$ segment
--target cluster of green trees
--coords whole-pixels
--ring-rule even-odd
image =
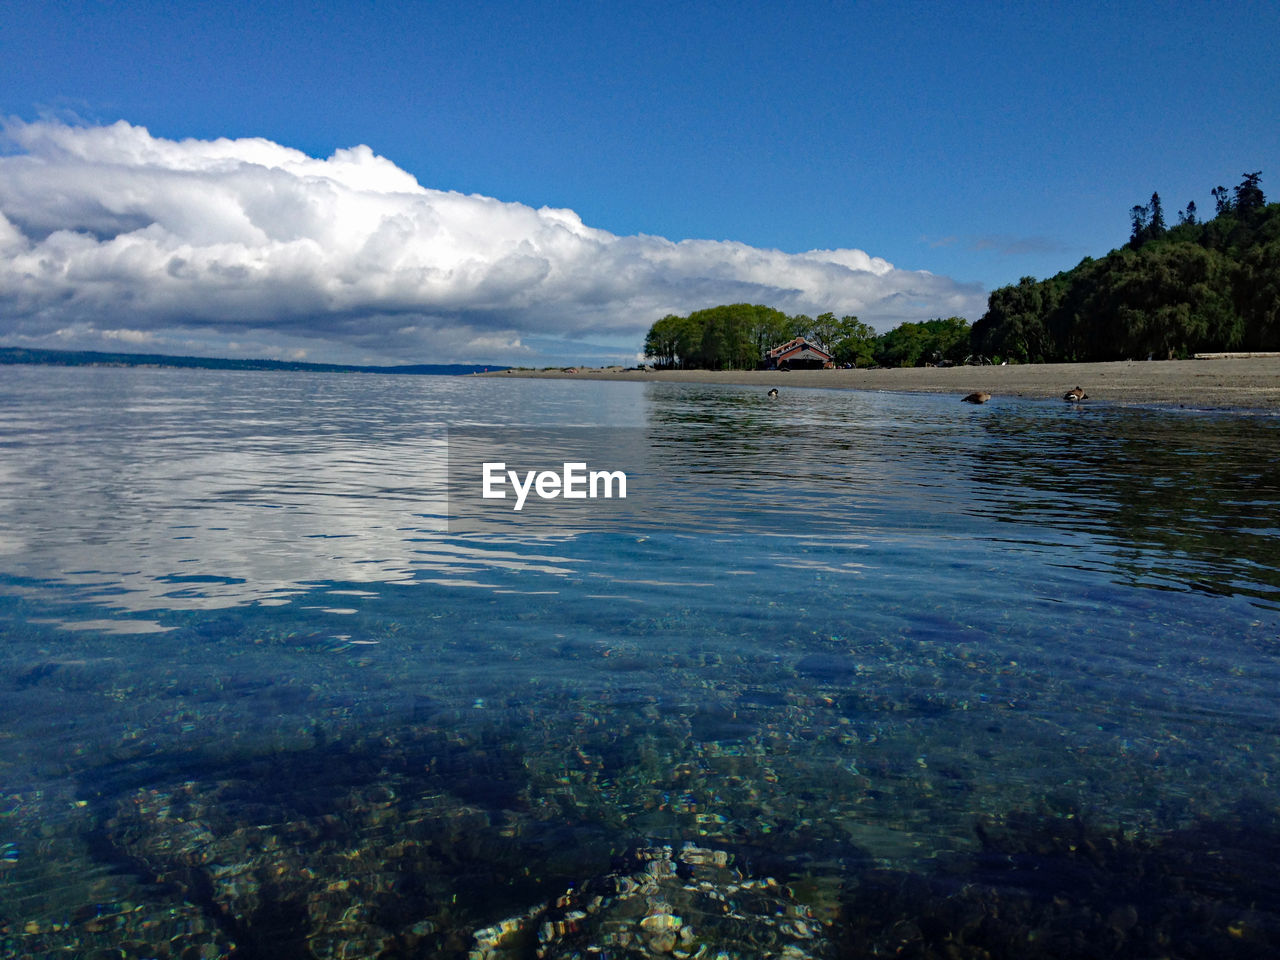
[[[959,362],[968,354],[969,328],[967,321],[957,317],[904,324],[884,335],[877,335],[872,328],[854,316],[837,317],[830,311],[814,318],[803,314],[792,316],[764,305],[732,304],[696,311],[687,316],[667,315],[653,324],[645,339],[645,352],[659,367],[693,369],[755,369],[761,366],[769,349],[801,336],[833,356],[838,364],[906,366],[943,359]]]
[[[1153,194],[1149,203],[1131,208],[1132,230],[1128,244],[1099,259],[1087,258],[1074,268],[1042,281],[1028,277],[991,293],[986,314],[971,327],[972,352],[1024,362],[1091,361],[1154,357],[1164,359],[1217,350],[1280,350],[1280,204],[1268,204],[1260,187],[1261,172],[1247,173],[1232,192],[1220,186],[1211,191],[1217,204],[1214,218],[1200,222],[1193,201],[1180,211],[1175,226],[1167,226],[1159,194]]]
[[[837,318],[831,313],[824,313],[815,319],[804,315],[790,316],[768,306],[739,303],[696,311],[687,316],[667,315],[653,324],[645,340],[645,353],[661,367],[693,369],[754,369],[760,366],[768,349],[799,336],[805,336],[822,349],[831,352],[837,343],[874,336],[869,327],[852,317]]]
[[[919,322],[906,322],[876,338],[872,354],[875,365],[891,367],[918,366],[932,362],[962,363],[971,353],[970,342],[970,326],[966,318],[954,317],[940,318]]]

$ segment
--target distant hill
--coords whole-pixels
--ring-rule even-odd
[[[478,372],[509,369],[501,366],[469,364],[426,364],[379,366],[313,363],[262,359],[241,359],[86,351],[70,351],[0,347],[0,365],[31,364],[62,366],[110,366],[184,368],[224,370],[309,372],[345,372],[416,375],[465,375]]]

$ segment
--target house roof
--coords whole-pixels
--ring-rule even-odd
[[[826,360],[832,359],[833,355],[812,344],[805,337],[798,337],[792,340],[771,349],[768,353],[769,358],[780,360],[793,355],[802,351],[808,351]]]

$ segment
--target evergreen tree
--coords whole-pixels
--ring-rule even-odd
[[[1258,185],[1261,175],[1261,171],[1243,174],[1244,179],[1241,184],[1234,188],[1236,211],[1243,216],[1262,209],[1266,203],[1264,194]]]
[[[1197,223],[1196,214],[1196,206],[1194,201],[1189,201],[1185,209],[1179,212],[1179,225],[1183,225],[1187,224],[1194,225]]]
[[[1132,227],[1129,246],[1136,249],[1149,241],[1164,235],[1167,229],[1163,214],[1162,204],[1158,192],[1153,192],[1149,205],[1135,205],[1130,212]]]
[[[1150,219],[1147,230],[1148,237],[1155,237],[1162,234],[1167,230],[1163,214],[1161,201],[1157,192],[1153,192],[1149,207]]]
[[[1134,205],[1131,209],[1130,214],[1132,226],[1129,244],[1135,248],[1141,245],[1146,235],[1149,212],[1149,208],[1142,205]]]

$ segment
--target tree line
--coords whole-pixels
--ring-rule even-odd
[[[1197,352],[1236,350],[1280,350],[1280,204],[1266,204],[1259,171],[1244,174],[1242,182],[1231,191],[1219,185],[1210,192],[1215,201],[1214,218],[1201,222],[1193,200],[1177,213],[1177,223],[1167,224],[1159,194],[1130,210],[1130,241],[1100,259],[1086,258],[1074,268],[1042,281],[1029,277],[991,292],[986,313],[971,328],[973,351],[1022,363],[1187,357]]]
[[[768,350],[801,335],[833,356],[838,365],[916,366],[929,362],[961,362],[973,356],[1016,362],[1053,362],[1186,357],[1198,352],[1237,350],[1280,350],[1280,204],[1268,204],[1260,185],[1261,171],[1246,173],[1236,188],[1214,187],[1215,216],[1202,222],[1193,200],[1177,212],[1175,224],[1168,225],[1159,193],[1131,209],[1129,242],[1099,259],[1087,257],[1075,267],[1044,280],[1029,277],[991,292],[986,313],[973,325],[958,317],[903,324],[879,336],[855,316],[790,316],[764,305],[725,304],[683,316],[669,315],[653,324],[645,340],[645,352],[659,367],[696,369],[754,369],[763,365]]]
[[[802,314],[791,316],[771,307],[741,303],[712,307],[683,316],[667,315],[652,325],[645,339],[644,352],[660,368],[731,370],[757,369],[763,365],[769,349],[801,336],[833,356],[835,363],[856,366],[911,366],[930,361],[962,362],[969,350],[969,322],[957,316],[903,324],[881,336],[855,316],[838,317],[831,311],[812,317]]]

